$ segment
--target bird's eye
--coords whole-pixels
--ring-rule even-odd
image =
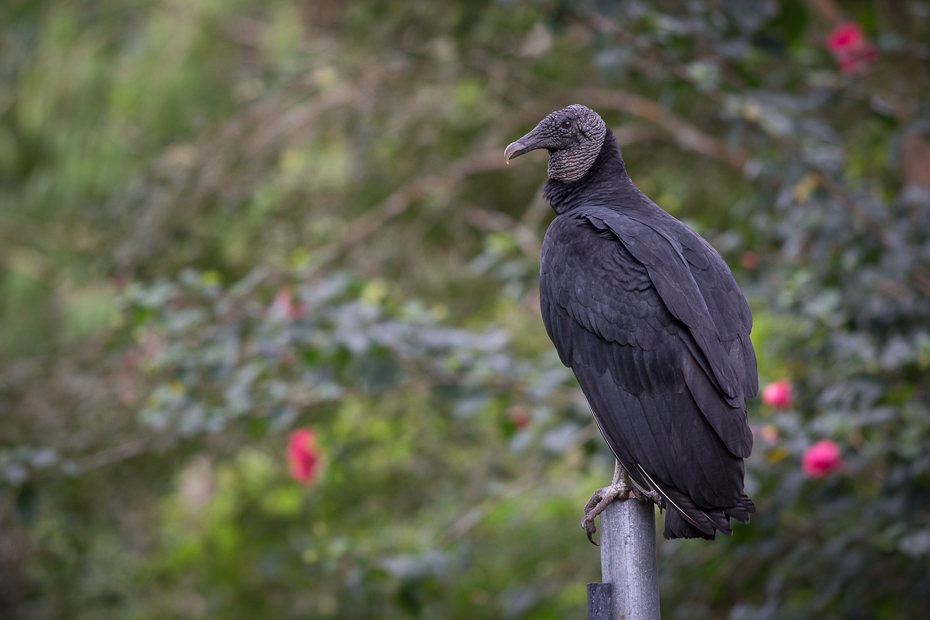
[[[561,127],[565,129],[569,129],[573,126],[570,120],[566,120],[562,122]]]

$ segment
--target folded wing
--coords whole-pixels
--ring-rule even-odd
[[[727,269],[721,276],[716,252],[686,237],[684,246],[676,237],[677,231],[656,229],[613,210],[595,208],[558,217],[548,231],[542,254],[540,286],[542,318],[564,364],[572,368],[593,409],[594,416],[611,449],[638,484],[659,490],[677,511],[666,523],[666,534],[712,537],[715,529],[730,533],[726,517],[747,518],[752,503],[742,494],[745,457],[751,452],[752,438],[747,422],[744,397],[756,389],[755,360],[749,340],[746,304]]]

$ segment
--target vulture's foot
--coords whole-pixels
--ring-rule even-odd
[[[665,509],[665,502],[661,495],[657,491],[653,490],[647,491],[639,489],[635,485],[631,485],[633,494],[638,500],[643,501],[652,502],[661,508],[659,509]]]
[[[586,504],[584,508],[585,515],[581,522],[582,527],[586,531],[589,541],[597,547],[598,543],[594,542],[592,536],[596,531],[594,520],[610,503],[616,499],[624,500],[634,496],[637,491],[630,481],[627,473],[618,462],[615,467],[614,477],[610,485],[596,490]]]

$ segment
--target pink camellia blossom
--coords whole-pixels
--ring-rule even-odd
[[[830,472],[837,469],[842,465],[842,461],[840,457],[840,448],[835,442],[828,440],[821,440],[806,450],[801,459],[803,474],[809,477],[820,478],[825,476]]]
[[[302,485],[310,486],[315,483],[321,464],[321,457],[313,429],[303,428],[292,431],[289,437],[287,449],[287,455],[290,477]]]
[[[829,51],[835,54],[850,52],[858,49],[866,42],[860,26],[855,22],[845,22],[840,24],[826,36],[826,44]]]
[[[867,41],[859,25],[854,22],[844,22],[838,26],[826,36],[825,42],[827,48],[834,56],[841,71],[845,73],[852,73],[866,66],[877,58],[877,53],[874,46]]]
[[[762,390],[762,403],[778,408],[788,408],[792,403],[792,388],[790,382],[785,379],[768,383]]]

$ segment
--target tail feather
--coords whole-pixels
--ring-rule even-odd
[[[728,536],[733,534],[728,520],[732,518],[744,523],[749,523],[749,515],[756,512],[756,507],[748,496],[742,494],[737,505],[728,507],[700,508],[684,493],[676,488],[666,484],[660,484],[641,467],[637,464],[639,470],[649,482],[666,500],[669,505],[666,515],[663,535],[665,539],[688,538],[701,538],[713,541],[717,530]]]
[[[729,519],[723,510],[705,510],[704,513],[710,518],[717,530],[728,536],[732,536],[732,529],[730,528]]]
[[[732,534],[725,516],[718,510],[708,510],[699,508],[688,496],[676,488],[664,485],[662,493],[669,501],[671,506],[666,515],[665,529],[663,534],[666,539],[675,538],[702,538],[710,540],[714,539],[716,529],[728,534]]]
[[[672,507],[666,512],[665,521],[665,525],[663,535],[665,539],[690,538],[702,538],[708,540],[714,540],[715,534],[712,527],[709,533],[696,527],[684,518],[682,513]]]
[[[653,477],[649,475],[641,465],[636,462],[636,466],[652,487],[659,492],[670,506],[669,512],[677,511],[683,519],[690,523],[693,529],[713,535],[713,526],[709,524],[706,516],[698,510],[694,511],[687,510],[688,505],[693,506],[690,498],[673,487],[665,485],[659,485]]]
[[[750,498],[744,494],[739,499],[740,503],[736,506],[725,508],[724,513],[729,517],[737,520],[745,524],[748,524],[750,520],[750,514],[756,512],[756,507]]]

